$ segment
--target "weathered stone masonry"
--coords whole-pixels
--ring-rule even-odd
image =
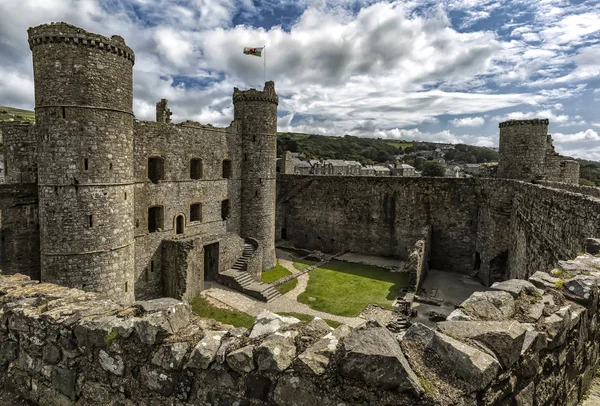
[[[333,330],[319,318],[306,325],[296,319],[263,312],[250,331],[195,317],[187,305],[169,297],[125,305],[80,290],[40,283],[22,275],[0,276],[0,381],[4,388],[42,405],[123,405],[277,405],[304,406],[323,405],[440,405],[451,406],[502,405],[574,405],[584,397],[598,366],[600,345],[598,303],[600,295],[600,258],[585,253],[570,261],[561,261],[561,279],[550,276],[548,270],[531,275],[530,281],[510,280],[494,284],[491,291],[475,293],[445,320],[431,329],[417,322],[399,339],[374,321],[352,330],[345,325]]]
[[[407,261],[423,227],[431,226],[430,268],[465,273],[478,269],[480,279],[486,284],[511,278],[526,278],[534,273],[554,266],[559,258],[569,257],[581,251],[583,240],[590,235],[600,235],[600,198],[582,194],[588,192],[586,188],[570,185],[569,190],[582,190],[578,193],[546,186],[505,179],[380,178],[304,176],[278,174],[278,217],[277,232],[296,246],[333,253],[345,251],[393,257]]]
[[[167,99],[157,103],[157,122],[136,121],[132,112],[134,53],[120,36],[104,37],[65,23],[52,23],[29,29],[29,43],[33,56],[35,91],[36,125],[4,124],[3,128],[8,184],[37,186],[37,197],[17,200],[19,194],[2,197],[0,203],[5,219],[2,224],[3,242],[2,269],[4,273],[24,273],[41,280],[103,293],[111,297],[129,301],[168,295],[191,298],[203,289],[204,279],[231,267],[242,253],[245,238],[258,240],[261,262],[251,262],[250,274],[259,279],[261,270],[274,266],[276,120],[278,99],[272,82],[265,83],[265,91],[233,89],[234,121],[225,129],[193,122],[171,123]],[[205,276],[205,264],[209,262],[210,268]]]

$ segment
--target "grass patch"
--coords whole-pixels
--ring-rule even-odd
[[[287,316],[294,317],[302,321],[303,322],[307,323],[313,320],[314,316],[302,313],[290,312],[279,312],[281,313],[276,313],[282,316]],[[335,328],[336,328],[342,324],[342,323],[332,320],[328,319],[324,319],[324,320],[330,327]]]
[[[555,284],[555,286],[559,289],[563,288],[564,282],[564,280],[560,279],[562,280],[557,281]]]
[[[408,273],[393,273],[385,269],[366,265],[343,262],[334,260],[310,272],[308,285],[305,291],[298,296],[298,301],[306,304],[313,309],[337,315],[351,317],[358,316],[368,303],[372,303],[391,308],[393,301],[397,296],[400,288],[408,286]]]
[[[301,271],[305,269],[314,264],[316,263],[313,261],[302,259],[297,259],[299,260],[293,262],[293,266],[298,270]]]
[[[273,268],[267,271],[262,272],[261,281],[265,283],[271,283],[282,278],[286,276],[291,275],[291,272],[284,267],[277,261],[277,265]]]
[[[214,319],[222,323],[232,325],[235,327],[242,327],[251,328],[254,322],[255,317],[240,311],[221,308],[214,306],[205,298],[201,296],[197,296],[189,302],[194,313],[201,317]]]
[[[297,286],[298,282],[296,278],[294,278],[276,287],[276,288],[282,295],[292,290]]]
[[[33,123],[35,120],[35,112],[30,110],[25,110],[4,106],[0,106],[0,121],[28,121]]]

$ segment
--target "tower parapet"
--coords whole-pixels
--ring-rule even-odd
[[[264,91],[253,89],[242,91],[235,87],[233,95],[234,111],[234,120],[241,122],[242,152],[242,213],[241,230],[242,236],[255,238],[263,249],[263,271],[275,266],[276,262],[274,242],[275,236],[276,172],[276,151],[277,113],[278,97],[275,91],[274,82],[270,81],[265,83]]]
[[[103,293],[111,297],[129,301],[133,299],[134,269],[133,200],[133,158],[132,69],[135,55],[120,36],[104,37],[65,23],[51,23],[28,29],[29,43],[33,54],[35,94],[36,131],[40,141],[38,154],[41,260],[41,280]]]

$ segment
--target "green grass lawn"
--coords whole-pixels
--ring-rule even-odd
[[[298,282],[296,278],[294,278],[276,287],[276,288],[282,295],[292,290],[297,286]]]
[[[241,311],[219,308],[213,305],[205,298],[201,296],[198,296],[190,301],[190,304],[194,313],[201,317],[214,319],[222,323],[232,325],[236,327],[242,327],[251,328],[254,322],[255,317]]]
[[[313,261],[303,259],[299,259],[293,262],[293,266],[298,270],[303,270],[316,263]]]
[[[35,119],[35,113],[34,111],[18,109],[10,107],[4,106],[0,106],[0,121],[9,121],[13,120],[18,121],[22,121],[24,120],[33,122]]]
[[[277,265],[273,268],[267,271],[262,272],[261,281],[265,283],[271,283],[286,276],[291,275],[291,272],[281,265],[280,266],[279,261],[277,261]]]
[[[405,148],[413,146],[413,143],[401,142],[387,142],[387,144],[391,145],[398,148],[402,148],[405,149]]]
[[[287,316],[294,317],[302,321],[303,322],[307,323],[313,320],[314,316],[302,313],[290,312],[280,312],[276,314],[278,314],[282,316]],[[332,320],[328,319],[324,319],[324,320],[330,327],[335,328],[336,328],[342,324],[342,323]]]
[[[320,267],[310,271],[307,289],[298,296],[298,301],[306,304],[313,309],[342,316],[353,317],[358,316],[367,304],[371,303],[391,308],[393,301],[397,296],[400,288],[408,286],[408,273],[393,273],[385,269],[359,264],[348,263],[334,260]],[[316,300],[308,300],[312,297]]]

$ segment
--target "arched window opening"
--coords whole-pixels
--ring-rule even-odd
[[[178,215],[176,218],[176,234],[182,234],[184,233],[185,219],[183,215]]]

